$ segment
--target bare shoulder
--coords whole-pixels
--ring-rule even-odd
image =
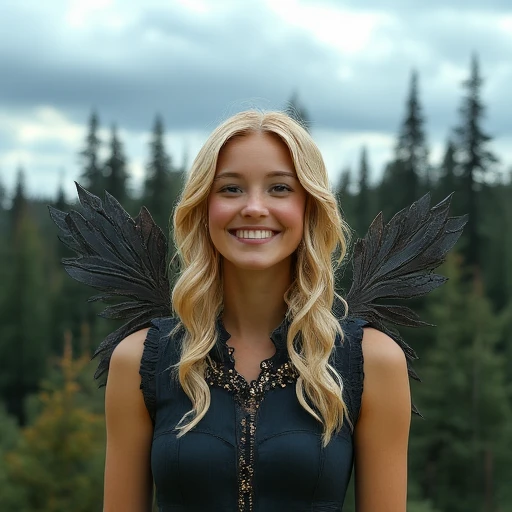
[[[149,329],[143,329],[133,333],[125,338],[117,345],[112,354],[109,367],[106,390],[106,409],[107,419],[110,411],[116,411],[122,407],[131,406],[133,410],[139,414],[146,414],[143,400],[143,396],[140,391],[141,377],[139,373],[144,346],[144,342]]]
[[[390,337],[377,329],[371,328],[367,328],[363,329],[362,347],[364,362],[365,378],[368,372],[384,376],[389,373],[402,372],[407,372],[407,367],[405,355],[403,351],[397,343]]]
[[[406,512],[407,478],[407,450],[411,412],[410,394],[406,358],[401,348],[392,338],[374,328],[364,328],[362,346],[364,362],[364,375],[362,401],[360,415],[355,428],[355,448],[356,494],[357,510],[362,512],[389,511]]]
[[[107,444],[105,464],[104,497],[104,511],[122,510],[128,512],[134,512],[151,509],[152,484],[150,466],[150,455],[153,426],[140,389],[141,379],[139,372],[146,336],[149,329],[142,329],[128,336],[121,341],[112,353],[105,395],[105,411],[107,438]]]
[[[112,353],[108,372],[107,385],[105,393],[105,411],[107,422],[112,418],[116,418],[119,411],[124,411],[131,410],[133,415],[144,416],[148,415],[144,402],[142,392],[140,391],[141,377],[139,373],[146,336],[149,329],[141,329],[121,340]]]
[[[110,365],[111,369],[114,366],[129,367],[140,363],[144,347],[144,342],[146,338],[149,328],[145,328],[137,331],[131,334],[125,338],[117,345],[112,354]]]
[[[383,420],[393,422],[401,416],[406,424],[409,420],[411,408],[409,380],[406,357],[400,346],[389,336],[376,329],[370,328],[365,328],[363,333],[362,346],[364,365],[364,375],[362,401],[360,415],[361,423],[368,425],[368,423],[378,425]]]

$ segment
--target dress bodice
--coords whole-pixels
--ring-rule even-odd
[[[286,343],[288,324],[286,320],[270,335],[277,350],[273,357],[262,362],[259,378],[249,383],[235,371],[233,351],[226,343],[229,336],[219,320],[217,344],[211,352],[205,378],[211,393],[211,404],[206,414],[196,427],[181,437],[177,437],[176,425],[191,408],[191,403],[172,371],[172,366],[179,361],[181,334],[177,332],[169,336],[176,324],[175,318],[155,319],[147,336],[141,365],[142,389],[145,401],[154,423],[151,464],[160,512],[228,512],[303,512],[341,512],[353,464],[353,439],[351,426],[347,420],[326,447],[322,447],[322,425],[301,406],[296,396],[295,385],[298,375],[288,358]],[[363,376],[361,344],[363,321],[351,319],[343,321],[344,341],[336,340],[331,362],[342,378],[344,396],[350,418],[355,425],[360,408]]]

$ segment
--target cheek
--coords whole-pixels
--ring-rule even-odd
[[[208,221],[210,226],[221,227],[229,221],[233,214],[233,209],[228,203],[218,200],[214,197],[209,200],[208,205]]]
[[[281,218],[284,224],[286,224],[288,227],[302,237],[302,232],[304,227],[305,201],[298,200],[287,206],[287,208],[282,210],[281,214]]]

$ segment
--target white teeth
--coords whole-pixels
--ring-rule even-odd
[[[269,238],[273,236],[273,232],[269,230],[236,230],[235,234],[238,238],[251,239],[260,239]]]

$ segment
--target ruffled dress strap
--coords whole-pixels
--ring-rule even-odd
[[[151,320],[151,325],[146,336],[139,372],[141,379],[140,389],[141,389],[146,407],[153,422],[155,421],[157,406],[157,375],[179,360],[179,354],[174,344],[169,351],[169,347],[170,335],[178,321],[176,318],[159,318]]]
[[[344,335],[343,340],[337,339],[335,349],[333,361],[334,365],[342,380],[343,388],[343,397],[348,410],[348,414],[351,422],[354,428],[360,414],[364,376],[364,365],[362,348],[363,328],[368,325],[368,322],[358,318],[348,317],[341,320],[341,325]]]

